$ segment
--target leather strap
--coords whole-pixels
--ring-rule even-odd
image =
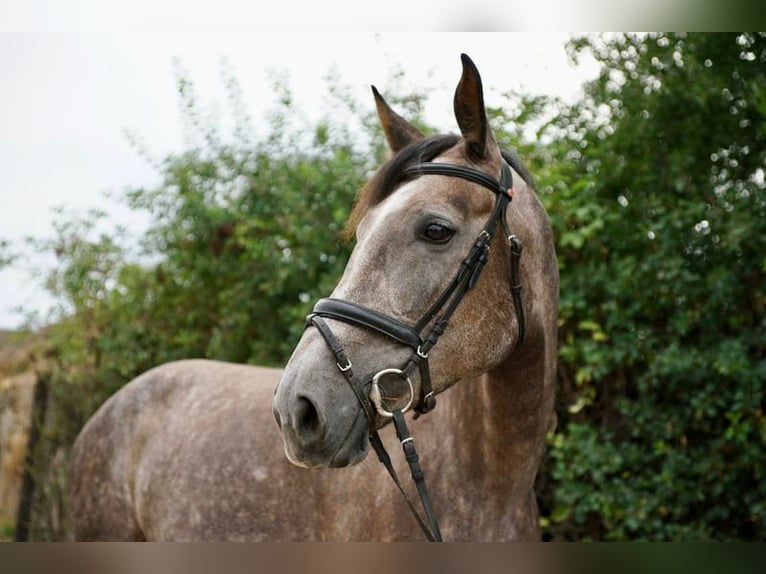
[[[423,343],[419,335],[411,326],[393,318],[358,304],[334,298],[325,298],[317,301],[312,313],[359,326],[375,331],[411,348],[416,349]]]
[[[419,463],[419,457],[416,451],[414,441],[410,434],[406,424],[404,416],[401,411],[397,410],[393,412],[393,421],[395,426],[397,437],[400,441],[407,462],[410,468],[412,478],[415,483],[422,505],[430,526],[433,540],[441,542],[442,538],[440,530],[435,515],[429,493],[426,486],[424,474]]]
[[[506,190],[502,188],[499,182],[490,176],[478,170],[453,164],[433,162],[428,162],[415,165],[402,170],[401,178],[415,178],[425,175],[441,175],[461,178],[483,186],[495,193],[505,193]]]
[[[511,277],[512,281],[511,288],[518,325],[518,333],[515,347],[518,348],[523,344],[525,336],[525,316],[522,299],[522,287],[520,279],[520,261],[523,249],[523,245],[520,239],[515,235],[509,235],[508,238],[511,249]]]
[[[380,461],[384,466],[403,497],[416,521],[429,542],[442,542],[441,534],[437,525],[435,531],[430,528],[421,517],[415,506],[410,499],[403,487],[390,458],[380,438],[379,434],[376,432],[370,435],[370,442]],[[432,519],[435,523],[435,518],[433,518],[433,510],[429,519],[429,523]],[[435,534],[438,534],[438,539]]]
[[[307,319],[307,324],[311,324],[315,326],[335,356],[336,361],[336,365],[346,379],[360,404],[367,419],[370,432],[374,432],[376,421],[372,406],[367,398],[362,385],[355,376],[353,370],[353,366],[342,345],[324,320],[320,317],[316,315],[310,315]]]
[[[310,315],[306,322],[316,327],[335,357],[336,365],[347,380],[364,412],[370,428],[370,443],[402,495],[421,529],[428,540],[442,542],[442,537],[434,513],[423,474],[415,447],[406,425],[402,412],[398,410],[392,412],[397,435],[401,443],[426,516],[429,524],[425,523],[404,489],[388,454],[376,429],[375,417],[370,401],[366,400],[362,387],[354,375],[351,362],[342,345],[324,320],[319,315]]]

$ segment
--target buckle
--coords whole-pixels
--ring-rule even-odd
[[[436,398],[433,390],[424,396],[422,403],[421,410],[425,413],[430,411],[434,409],[436,405]]]
[[[350,359],[346,358],[347,364],[342,366],[341,364],[340,366],[340,362],[336,362],[336,365],[341,372],[344,373],[348,371],[353,367],[352,363]]]
[[[515,235],[509,235],[508,238],[509,245],[511,246],[512,253],[517,256],[521,255],[523,250],[523,246],[522,242],[518,236],[514,234]]]

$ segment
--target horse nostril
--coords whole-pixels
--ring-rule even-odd
[[[277,408],[273,406],[272,412],[277,424],[281,431],[282,426],[282,422]]]
[[[315,441],[321,438],[324,433],[324,425],[320,417],[315,405],[311,400],[304,396],[299,396],[296,401],[295,419],[296,425],[296,430],[303,443],[307,443]]]

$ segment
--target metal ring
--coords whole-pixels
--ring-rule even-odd
[[[382,403],[382,398],[379,386],[379,381],[381,377],[388,374],[401,375],[405,374],[401,369],[389,368],[380,371],[373,377],[369,397],[376,410],[382,417],[393,418],[393,412],[384,409]],[[413,383],[408,375],[405,379],[409,386],[410,396],[409,400],[405,406],[401,411],[403,413],[410,409],[414,401],[414,390]]]

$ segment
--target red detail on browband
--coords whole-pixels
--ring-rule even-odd
[[[511,187],[512,188],[508,188],[506,194],[511,198],[513,198],[515,193],[514,189]]]

